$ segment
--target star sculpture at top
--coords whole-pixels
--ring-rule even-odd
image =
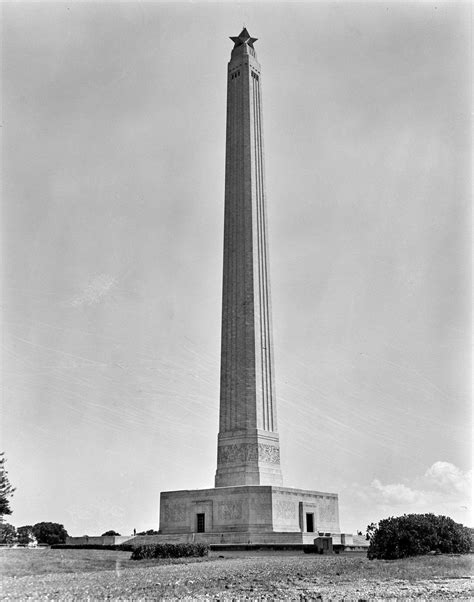
[[[247,44],[252,48],[253,48],[253,43],[257,41],[257,38],[255,38],[251,37],[246,28],[244,27],[242,31],[238,37],[230,37],[230,38],[235,44],[234,48],[246,43]]]

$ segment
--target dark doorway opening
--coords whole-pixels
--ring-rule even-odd
[[[197,516],[197,532],[200,533],[204,533],[205,531],[205,514],[203,513],[199,513],[195,516]]]
[[[314,532],[314,514],[312,513],[306,513],[306,531],[309,532]]]

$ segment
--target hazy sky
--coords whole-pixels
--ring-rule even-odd
[[[225,143],[226,70],[234,37],[245,24],[254,37],[262,75],[278,417],[285,485],[339,493],[341,529],[350,532],[386,516],[429,510],[471,525],[469,484],[471,437],[469,345],[470,339],[470,4],[446,3],[166,4],[154,3],[73,3],[3,4],[3,156],[2,261],[3,341],[2,444],[15,493],[11,521],[16,526],[43,521],[62,522],[71,535],[158,528],[159,491],[213,487],[218,420]]]

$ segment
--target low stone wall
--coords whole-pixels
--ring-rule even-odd
[[[136,537],[133,541],[133,545],[141,545],[153,543],[202,543],[211,545],[226,544],[276,544],[313,543],[314,535],[309,542],[304,541],[302,532],[275,533],[269,532],[256,533],[242,532],[227,532],[223,533],[199,533],[165,534],[142,537]]]
[[[129,536],[93,536],[71,537],[66,537],[66,545],[99,545],[103,546],[116,545],[120,545],[126,542],[129,542],[134,539],[133,535]]]
[[[282,551],[298,550],[305,553],[314,553],[314,534],[309,538],[300,533],[281,533],[265,534],[231,533],[220,534],[204,533],[206,534],[170,535],[161,534],[141,536],[101,537],[68,537],[66,546],[109,546],[125,544],[135,547],[142,545],[170,543],[204,543],[210,546],[211,550],[216,554],[220,551],[237,551],[260,550]],[[362,553],[366,554],[369,542],[365,538],[346,534],[332,534],[335,553],[347,554]],[[299,543],[295,543],[298,535],[300,537]],[[352,540],[352,544],[346,543]]]
[[[135,546],[159,543],[203,543],[211,545],[269,545],[273,544],[281,546],[290,545],[312,545],[317,534],[313,533],[292,532],[262,533],[234,532],[226,532],[224,533],[198,533],[162,534],[112,537],[108,536],[84,537],[68,537],[65,545],[89,545],[108,546],[125,544]],[[368,542],[361,538],[347,534],[332,534],[334,545],[344,545],[346,550],[368,548]]]

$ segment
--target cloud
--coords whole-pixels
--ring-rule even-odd
[[[80,307],[86,305],[91,306],[97,304],[103,300],[103,299],[117,283],[117,281],[115,277],[109,274],[100,274],[93,279],[80,294],[72,299],[71,304],[75,307]]]
[[[457,467],[449,462],[437,461],[427,470],[424,476],[427,484],[432,486],[432,488],[448,493],[458,493],[462,495],[469,496],[472,489],[472,471],[463,472]]]
[[[401,483],[384,485],[378,480],[378,479],[374,479],[371,484],[374,493],[376,498],[385,503],[394,504],[405,504],[407,503],[412,504],[420,501],[420,497],[423,497],[423,492],[417,491]]]
[[[437,461],[424,473],[423,477],[414,480],[409,484],[404,483],[382,484],[379,479],[374,479],[370,485],[372,497],[381,502],[393,504],[412,504],[425,505],[433,501],[453,501],[469,498],[472,487],[472,471],[464,472],[459,468],[449,462]]]
[[[353,484],[347,488],[341,497],[341,519],[346,517],[350,520],[352,530],[366,524],[391,516],[398,516],[411,513],[430,513],[446,515],[463,524],[472,524],[472,471],[463,471],[458,467],[446,461],[436,461],[420,476],[403,482],[383,484],[377,477],[369,485]]]

